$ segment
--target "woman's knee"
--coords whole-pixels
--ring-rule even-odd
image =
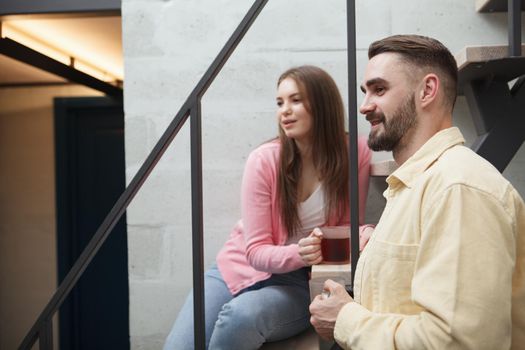
[[[261,328],[257,320],[257,314],[249,306],[231,302],[224,305],[220,312],[210,340],[210,349],[234,349],[238,350],[249,349],[258,349],[265,341],[264,332]]]
[[[238,330],[246,327],[250,327],[254,321],[256,317],[253,309],[244,305],[240,305],[234,301],[236,301],[234,298],[231,302],[224,304],[218,316],[217,320],[215,324],[215,329],[220,328],[224,330],[227,329]]]

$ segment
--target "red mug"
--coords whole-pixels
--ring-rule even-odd
[[[346,264],[350,262],[350,226],[326,226],[318,228],[322,231],[321,250],[324,264]]]

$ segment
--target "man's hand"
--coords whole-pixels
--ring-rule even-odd
[[[321,244],[322,234],[321,229],[315,228],[308,237],[303,238],[298,242],[299,250],[299,254],[306,266],[318,264],[323,260],[321,252]]]
[[[353,301],[349,294],[346,292],[345,287],[329,279],[324,283],[324,289],[329,293],[328,297],[322,294],[315,297],[309,307],[311,315],[310,321],[316,331],[322,338],[330,340],[334,339],[334,331],[336,319],[338,314],[344,305]]]

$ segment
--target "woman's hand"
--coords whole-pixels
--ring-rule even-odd
[[[360,235],[359,233],[360,241],[360,245],[359,250],[362,251],[368,242],[373,232],[374,232],[375,226],[371,225],[365,225],[360,227]]]
[[[299,250],[299,254],[306,266],[318,264],[322,261],[321,247],[322,233],[318,228],[315,228],[308,237],[303,238],[298,242]]]

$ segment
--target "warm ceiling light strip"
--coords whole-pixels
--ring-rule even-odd
[[[120,80],[112,74],[96,66],[77,57],[72,56],[55,47],[48,43],[36,38],[31,35],[11,26],[8,22],[1,22],[1,34],[2,38],[6,37],[11,39],[60,62],[76,69],[103,81],[110,82],[116,82]]]
[[[48,44],[41,41],[33,37],[26,33],[16,30],[12,26],[5,22],[2,22],[2,36],[3,38],[7,37],[43,54],[60,62],[68,65],[70,60],[69,56],[57,49]]]

